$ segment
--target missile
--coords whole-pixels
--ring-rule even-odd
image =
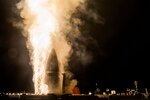
[[[48,90],[49,93],[60,94],[62,93],[62,85],[60,81],[61,81],[61,76],[60,78],[61,73],[59,71],[59,65],[56,53],[54,49],[52,49],[50,56],[49,56],[47,65],[46,70],[46,84],[48,85],[49,91]]]

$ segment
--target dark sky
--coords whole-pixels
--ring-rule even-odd
[[[150,55],[149,24],[149,20],[148,15],[149,11],[148,9],[149,5],[147,1],[129,0],[92,0],[90,6],[97,11],[99,15],[101,15],[104,19],[104,24],[98,23],[93,22],[86,18],[87,27],[89,28],[89,34],[97,43],[97,45],[91,43],[88,48],[87,46],[88,51],[93,53],[93,62],[79,69],[74,71],[75,76],[78,80],[81,91],[85,92],[90,91],[94,91],[95,87],[95,83],[98,83],[102,89],[109,88],[120,90],[124,90],[128,87],[133,88],[133,83],[136,79],[139,83],[139,87],[143,88],[147,87],[150,88],[149,83],[150,85],[149,78]],[[21,35],[20,30],[13,27],[9,21],[12,18],[18,18],[13,12],[14,8],[15,0],[0,0],[0,91],[33,91],[32,76],[32,70],[28,63],[29,61],[28,52],[25,46],[25,38]]]

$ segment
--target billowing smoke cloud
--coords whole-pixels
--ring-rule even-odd
[[[85,65],[89,64],[92,60],[92,54],[88,52],[86,47],[88,43],[88,41],[93,39],[87,39],[86,37],[82,36],[81,27],[85,25],[84,24],[80,17],[77,16],[81,13],[85,15],[89,18],[96,22],[101,23],[101,19],[100,18],[95,11],[90,9],[88,11],[87,6],[88,2],[85,0],[35,0],[37,1],[29,0],[21,0],[17,5],[18,10],[20,11],[20,15],[23,21],[19,22],[16,21],[12,24],[16,27],[22,28],[23,29],[22,33],[27,39],[27,47],[29,50],[31,62],[32,63],[34,76],[33,77],[35,92],[36,94],[40,94],[45,93],[44,91],[48,92],[49,93],[62,93],[63,79],[62,73],[65,73],[65,93],[72,93],[72,88],[77,85],[77,80],[73,80],[73,74],[69,71],[69,67],[68,63],[70,60],[70,58],[76,57],[78,63],[79,60],[83,65]],[[56,68],[58,72],[58,76],[54,75],[58,77],[58,80],[54,81],[53,83],[49,81],[49,79],[47,73],[50,73],[49,72],[47,68],[57,65],[58,69]],[[58,84],[57,88],[54,88],[56,82],[58,82]],[[52,57],[56,58],[54,61]],[[48,85],[48,90],[46,89],[47,87]],[[52,71],[54,71],[53,69],[52,67]]]

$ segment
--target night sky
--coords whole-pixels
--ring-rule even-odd
[[[72,69],[74,73],[74,77],[78,80],[78,84],[80,88],[81,92],[85,93],[89,91],[95,91],[95,83],[98,83],[99,87],[103,90],[107,88],[115,89],[121,91],[125,91],[127,87],[134,88],[134,80],[138,80],[140,89],[148,88],[150,89],[149,75],[150,57],[149,21],[148,16],[149,12],[148,8],[149,6],[148,2],[144,1],[132,0],[89,0],[91,9],[94,9],[99,15],[103,19],[103,23],[98,23],[93,21],[88,18],[82,18],[85,22],[85,28],[88,28],[87,32],[88,36],[92,38],[92,40],[87,46],[87,51],[93,55],[93,59],[92,62],[84,66],[81,63],[77,68],[73,67]],[[13,27],[11,22],[12,18],[18,19],[16,18],[18,17],[15,13],[15,4],[18,0],[0,0],[0,91],[11,92],[19,92],[24,91],[29,92],[33,91],[32,72],[31,66],[29,64],[28,50],[26,48],[25,43],[25,39],[22,35],[20,30]]]

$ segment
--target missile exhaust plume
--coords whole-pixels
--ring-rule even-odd
[[[20,11],[20,15],[23,19],[23,34],[27,39],[26,44],[29,51],[29,52],[31,63],[33,67],[33,80],[34,84],[35,94],[41,94],[54,93],[61,94],[63,90],[59,89],[56,91],[51,87],[53,83],[50,82],[46,73],[47,73],[47,67],[49,63],[49,57],[52,57],[53,51],[54,50],[57,57],[58,68],[60,73],[64,73],[64,67],[68,65],[67,64],[71,55],[72,51],[72,47],[71,46],[66,39],[66,34],[71,34],[74,36],[79,36],[80,33],[78,29],[71,33],[72,29],[74,29],[71,24],[70,20],[73,14],[79,6],[84,6],[85,2],[85,0],[21,0],[18,4],[17,2],[17,7]],[[75,18],[74,21],[75,24],[81,24],[80,19]],[[58,82],[61,86],[62,81],[62,77],[61,74],[58,77],[60,78]],[[51,63],[56,63],[57,62],[53,62]],[[51,64],[49,65],[51,68]],[[75,33],[77,34],[72,34]]]

